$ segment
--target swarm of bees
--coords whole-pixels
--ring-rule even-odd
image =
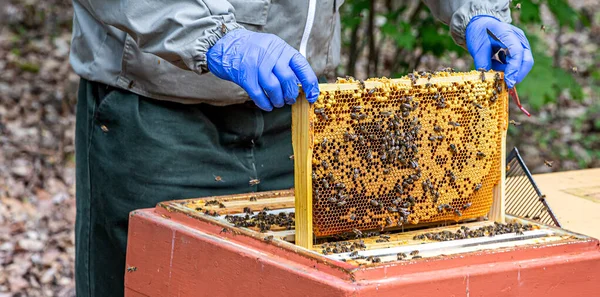
[[[496,223],[493,225],[486,226],[475,229],[470,229],[469,227],[463,226],[455,232],[447,231],[435,232],[431,232],[415,235],[412,240],[450,241],[453,240],[483,237],[487,236],[492,237],[496,235],[514,233],[517,235],[524,235],[523,231],[529,231],[533,229],[532,224],[523,224],[516,222],[504,224]]]
[[[237,227],[258,228],[260,232],[266,232],[271,230],[272,226],[277,226],[286,228],[288,230],[292,229],[295,225],[295,212],[281,212],[278,214],[267,213],[268,209],[266,208],[254,215],[250,208],[244,208],[244,215],[226,215],[225,219]]]
[[[313,225],[316,236],[340,234],[358,228],[363,230],[401,227],[408,223],[413,224],[449,219],[459,220],[480,216],[491,202],[491,183],[500,176],[477,171],[482,168],[491,169],[499,158],[500,134],[497,127],[505,114],[499,99],[507,100],[506,89],[500,73],[489,74],[485,69],[470,73],[456,73],[452,68],[443,68],[436,71],[415,71],[404,77],[412,83],[394,82],[387,79],[360,81],[351,77],[339,78],[337,84],[356,84],[356,89],[341,88],[337,91],[323,90],[312,107],[310,134],[313,141],[312,168],[313,212]],[[459,80],[447,80],[453,76],[461,76]],[[476,139],[487,139],[484,144]],[[490,201],[479,201],[488,196]],[[464,207],[467,203],[475,207]]]
[[[321,253],[325,255],[330,254],[347,253],[351,253],[350,256],[354,258],[358,256],[358,250],[366,250],[366,244],[361,240],[352,242],[344,241],[339,242],[325,243],[322,245],[323,249],[322,249]]]

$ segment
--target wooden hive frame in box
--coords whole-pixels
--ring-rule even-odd
[[[508,122],[508,97],[502,74],[495,72],[481,72],[457,73],[443,71],[434,73],[414,73],[402,79],[374,79],[363,82],[343,79],[334,84],[321,84],[318,102],[310,105],[302,95],[292,109],[292,132],[295,166],[295,228],[296,244],[311,249],[315,236],[333,235],[356,230],[382,229],[449,221],[459,221],[487,216],[491,221],[504,222],[505,139]]]

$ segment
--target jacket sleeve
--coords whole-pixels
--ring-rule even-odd
[[[495,17],[503,22],[512,23],[509,6],[509,0],[486,0],[482,1],[472,0],[422,0],[430,9],[435,17],[444,23],[450,26],[451,34],[455,42],[462,47],[466,46],[465,34],[466,28],[472,18],[478,15],[489,15]]]
[[[74,0],[85,8],[101,23],[108,26],[113,26],[127,33],[134,39],[141,50],[158,56],[181,68],[191,70],[197,73],[203,73],[208,72],[206,53],[226,32],[242,27],[235,20],[233,6],[226,0],[137,0],[133,1],[121,0]]]

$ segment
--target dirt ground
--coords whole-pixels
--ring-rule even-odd
[[[74,151],[75,102],[78,78],[71,70],[68,60],[72,11],[71,2],[66,0],[36,0],[0,1],[0,297],[25,296],[52,296],[67,297],[74,296],[74,220],[75,216],[74,179],[75,174]],[[568,102],[562,97],[557,103],[540,111],[543,116],[556,118],[548,123],[569,141],[577,141],[570,138],[574,130],[571,123],[573,118],[586,112],[586,103]],[[557,162],[553,168],[542,166],[545,155],[529,133],[518,133],[511,141],[518,144],[534,171],[541,172],[551,170],[555,171],[578,168],[578,162]],[[557,40],[575,55],[580,54],[586,58],[598,52],[597,46],[600,27],[596,22],[585,36],[572,36]],[[581,5],[589,5],[597,10],[600,1],[574,1]],[[516,119],[528,124],[522,129],[535,129],[535,123],[529,123],[527,119]]]

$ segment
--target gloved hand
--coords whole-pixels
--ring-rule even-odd
[[[497,71],[504,71],[505,75],[505,80],[508,88],[514,87],[517,83],[521,82],[530,71],[534,63],[533,57],[529,43],[522,30],[507,23],[502,22],[494,17],[486,15],[480,15],[472,18],[466,29],[466,40],[467,48],[474,59],[475,69],[484,68],[487,70],[493,69]],[[502,64],[491,59],[493,54],[501,48],[508,48],[509,53],[506,58],[507,64]],[[500,41],[500,43],[488,35],[486,29],[489,29]]]
[[[302,84],[307,99],[311,104],[316,100],[319,94],[318,80],[307,60],[297,51],[280,38],[272,34],[258,33],[243,29],[236,29],[226,34],[213,46],[209,50],[207,54],[207,62],[209,70],[219,78],[234,82],[243,88],[258,107],[266,111],[270,111],[275,107],[281,107],[285,104],[294,104],[299,93],[298,82]]]

